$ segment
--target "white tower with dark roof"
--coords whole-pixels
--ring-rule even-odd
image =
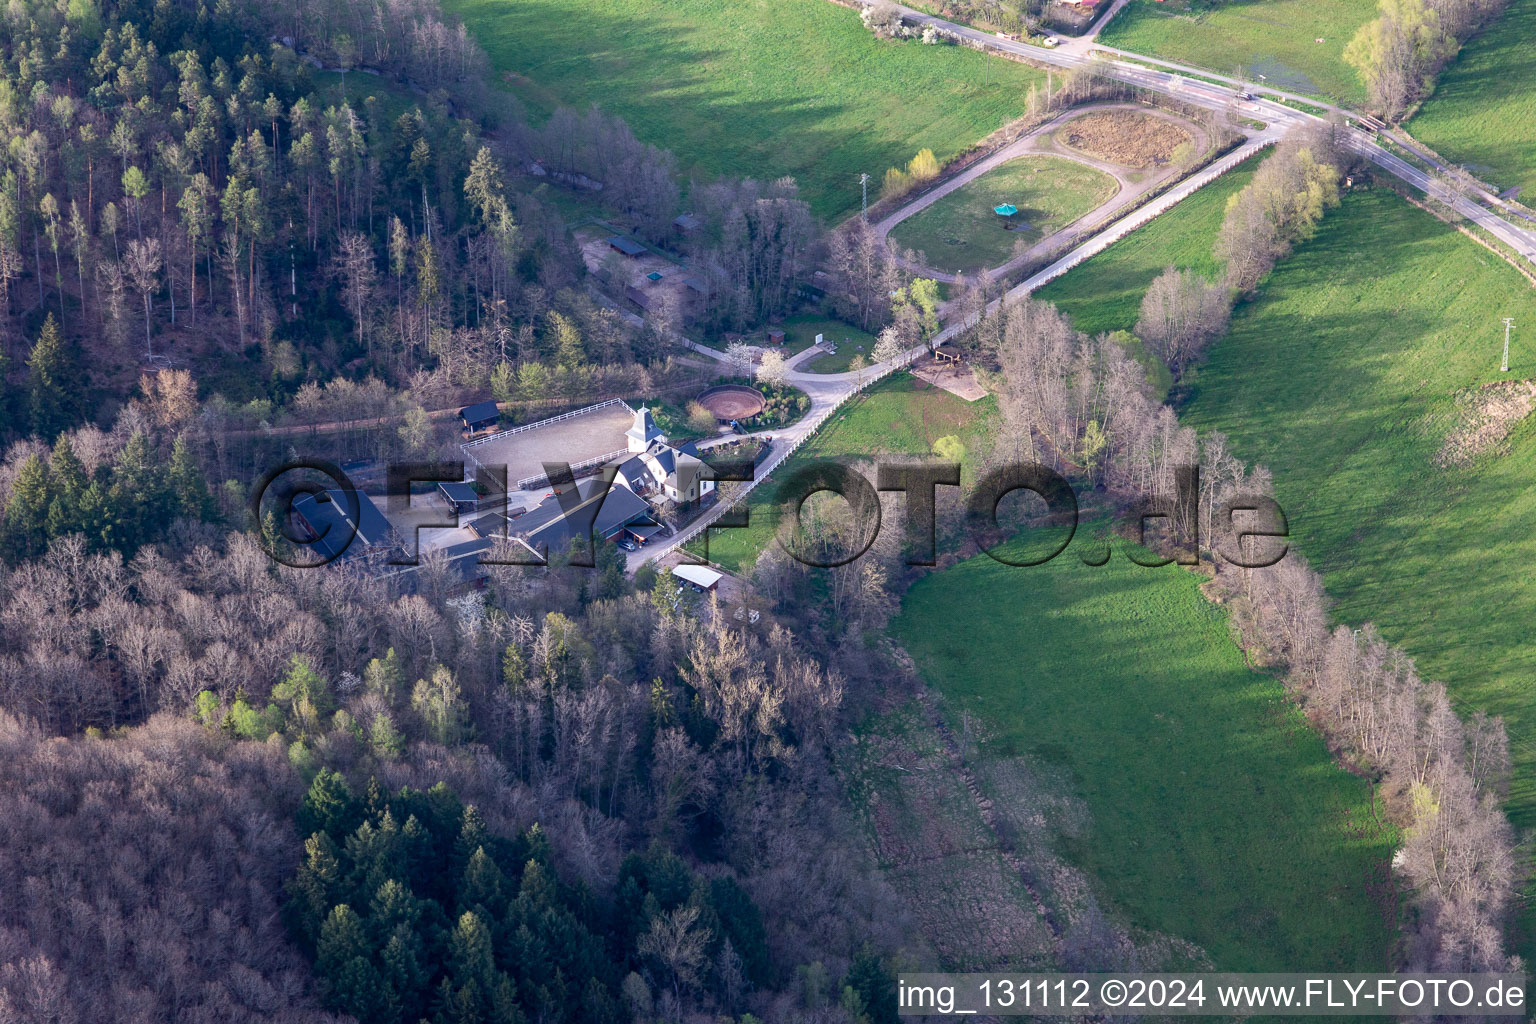
[[[636,412],[634,425],[626,433],[628,450],[632,453],[643,453],[649,450],[655,441],[665,442],[666,438],[656,425],[648,407],[643,406]]]

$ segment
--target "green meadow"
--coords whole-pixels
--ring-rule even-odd
[[[850,401],[766,481],[748,496],[749,527],[708,530],[708,558],[732,570],[746,573],[753,568],[760,553],[774,541],[778,509],[774,503],[775,479],[783,479],[807,462],[822,459],[869,459],[881,455],[922,455],[931,453],[933,442],[947,436],[959,437],[969,452],[978,449],[993,431],[998,413],[992,396],[971,404],[943,390],[931,387],[906,373],[899,372],[869,388],[863,396]],[[704,554],[703,546],[697,539],[687,547],[698,554]]]
[[[677,154],[684,176],[725,174],[766,179],[792,174],[816,213],[833,220],[860,208],[859,174],[868,172],[876,185],[890,166],[902,166],[922,148],[931,148],[941,160],[954,156],[1024,111],[1031,84],[1045,81],[1043,73],[1015,62],[991,60],[968,48],[879,40],[863,28],[855,11],[820,0],[692,0],[685,4],[648,0],[448,0],[447,9],[464,20],[491,57],[499,83],[509,88],[537,115],[564,105],[581,111],[593,103],[625,119],[638,137]]]
[[[1529,419],[1514,424],[1507,441],[1466,466],[1440,466],[1437,454],[1468,415],[1458,394],[1492,381],[1536,378],[1536,343],[1518,333],[1508,375],[1499,372],[1504,316],[1536,325],[1536,294],[1522,276],[1488,251],[1384,189],[1352,193],[1325,220],[1317,236],[1280,264],[1253,301],[1237,309],[1229,335],[1186,383],[1191,391],[1183,422],[1228,434],[1239,457],[1271,468],[1296,548],[1323,572],[1338,621],[1375,623],[1416,659],[1424,675],[1445,681],[1460,711],[1483,709],[1507,721],[1516,771],[1508,809],[1517,828],[1536,826],[1536,653],[1526,633],[1536,614],[1536,439]]]
[[[1091,334],[1132,328],[1138,319],[1141,300],[1151,282],[1170,264],[1199,271],[1214,280],[1220,269],[1212,254],[1212,244],[1224,216],[1227,200],[1250,181],[1261,154],[1194,193],[1163,215],[1034,293],[1035,298],[1053,302],[1081,330]]]
[[[921,579],[909,592],[892,629],[931,685],[944,694],[951,719],[966,711],[984,723],[977,760],[1024,757],[1057,766],[1092,817],[1081,834],[1061,840],[1064,855],[1095,878],[1110,901],[1133,925],[1197,943],[1224,970],[1386,970],[1397,927],[1387,864],[1395,845],[1394,831],[1372,815],[1369,784],[1334,766],[1323,743],[1271,677],[1251,671],[1231,639],[1224,611],[1200,594],[1199,578],[1174,566],[1144,569],[1117,551],[1104,567],[1084,566],[1074,546],[1045,566],[1013,568],[981,555]]]
[[[1501,190],[1519,186],[1526,205],[1536,203],[1536,44],[1536,0],[1513,0],[1508,9],[1462,48],[1456,59],[1440,75],[1434,91],[1407,125],[1411,133],[1450,160],[1463,164]]]
[[[1366,96],[1355,70],[1343,61],[1343,51],[1361,25],[1377,15],[1377,0],[1238,0],[1213,6],[1204,0],[1133,0],[1114,17],[1099,39],[1107,45],[1176,62],[1192,64],[1223,74],[1257,81],[1260,74],[1270,86],[1334,99],[1349,105],[1362,104]]]
[[[1008,161],[959,188],[897,225],[889,235],[896,245],[923,253],[928,265],[947,272],[964,271],[968,273],[999,267],[1012,258],[1016,245],[1026,247],[1055,232],[1097,208],[1115,195],[1118,185],[1111,175],[1076,161],[1045,155],[1027,155]],[[1008,230],[994,208],[1005,203],[1018,207]]]

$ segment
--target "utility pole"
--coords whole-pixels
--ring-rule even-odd
[[[1502,319],[1505,326],[1505,336],[1501,372],[1508,372],[1509,368],[1509,358],[1510,332],[1514,322],[1512,317],[1506,317]]]
[[[867,220],[867,183],[870,176],[866,173],[861,173],[860,177],[861,189],[861,218]]]

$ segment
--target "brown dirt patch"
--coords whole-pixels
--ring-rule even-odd
[[[1056,137],[1065,146],[1093,157],[1132,168],[1145,168],[1168,163],[1179,146],[1192,141],[1190,133],[1164,118],[1134,110],[1108,110],[1089,113],[1068,122],[1057,131]]]
[[[927,359],[919,359],[910,370],[913,376],[929,385],[941,388],[968,402],[974,402],[986,396],[986,390],[980,386],[970,365],[965,363],[954,364],[949,362],[937,363]]]
[[[1519,422],[1536,409],[1536,380],[1494,382],[1463,392],[1458,396],[1461,409],[1461,424],[1448,436],[1436,457],[1436,464],[1441,467],[1466,465],[1481,455],[1497,448]]]

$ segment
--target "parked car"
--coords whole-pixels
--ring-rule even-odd
[[[639,550],[639,544],[628,538],[621,538],[616,541],[618,547],[627,552],[635,552]]]
[[[1059,39],[1054,36],[1047,36],[1042,41],[1044,46],[1049,47],[1056,47],[1059,43]]]

